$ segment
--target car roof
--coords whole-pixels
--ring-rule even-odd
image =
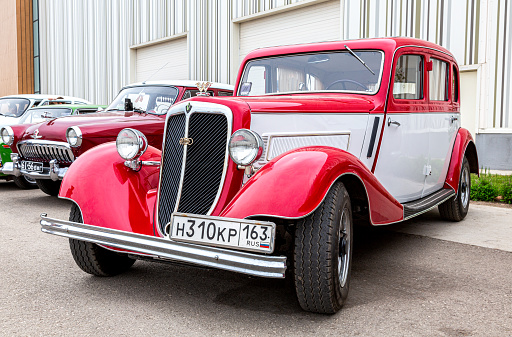
[[[123,89],[130,87],[146,85],[166,85],[186,87],[196,87],[197,82],[202,82],[204,81],[182,80],[157,80],[153,81],[147,81],[134,83],[123,87]],[[229,90],[234,91],[234,86],[227,84],[215,82],[209,82],[213,84],[211,84],[210,88],[225,90]]]
[[[58,99],[69,100],[73,100],[88,101],[82,98],[69,96],[56,95],[36,94],[17,94],[15,95],[11,95],[0,97],[1,98],[15,98],[36,99]]]
[[[446,49],[434,43],[419,39],[406,37],[392,37],[388,38],[373,38],[348,40],[325,42],[302,44],[291,45],[271,47],[262,48],[251,51],[242,62],[242,66],[247,60],[257,58],[289,54],[294,54],[323,51],[327,51],[346,50],[345,45],[352,49],[370,49],[395,50],[398,48],[408,46],[412,47],[416,46],[431,49],[438,50],[454,59],[453,55]]]
[[[30,110],[36,110],[52,108],[84,108],[88,109],[95,108],[104,108],[108,106],[104,105],[97,105],[79,104],[58,104],[54,105],[48,105],[32,107]]]

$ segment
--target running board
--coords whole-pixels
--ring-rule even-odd
[[[453,189],[442,189],[426,197],[410,202],[402,204],[404,209],[404,220],[406,220],[426,212],[432,209],[438,205],[452,197],[456,194]]]

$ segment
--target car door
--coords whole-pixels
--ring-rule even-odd
[[[408,47],[397,50],[394,60],[394,65],[392,71],[392,78],[379,153],[375,167],[374,174],[388,191],[401,203],[422,198],[429,155],[429,136],[430,126],[428,116],[428,105],[426,85],[426,56],[425,49]]]
[[[429,155],[427,164],[424,190],[421,196],[426,196],[442,188],[443,187],[451,157],[451,153],[457,132],[460,126],[460,114],[458,101],[453,103],[455,86],[450,79],[454,76],[451,72],[451,63],[441,54],[434,51],[430,51],[428,57],[428,85],[429,111],[428,115],[429,119]]]

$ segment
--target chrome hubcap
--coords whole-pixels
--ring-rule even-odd
[[[469,172],[465,166],[464,168],[461,176],[461,180],[460,189],[462,206],[465,208],[468,206],[470,197],[470,177]]]
[[[349,259],[351,248],[351,235],[350,231],[351,229],[349,216],[347,210],[343,209],[340,222],[339,234],[339,238],[338,271],[339,282],[341,287],[344,287],[348,277]]]

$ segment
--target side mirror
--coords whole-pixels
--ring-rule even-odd
[[[125,98],[124,107],[124,111],[133,111],[133,104],[130,98]]]

